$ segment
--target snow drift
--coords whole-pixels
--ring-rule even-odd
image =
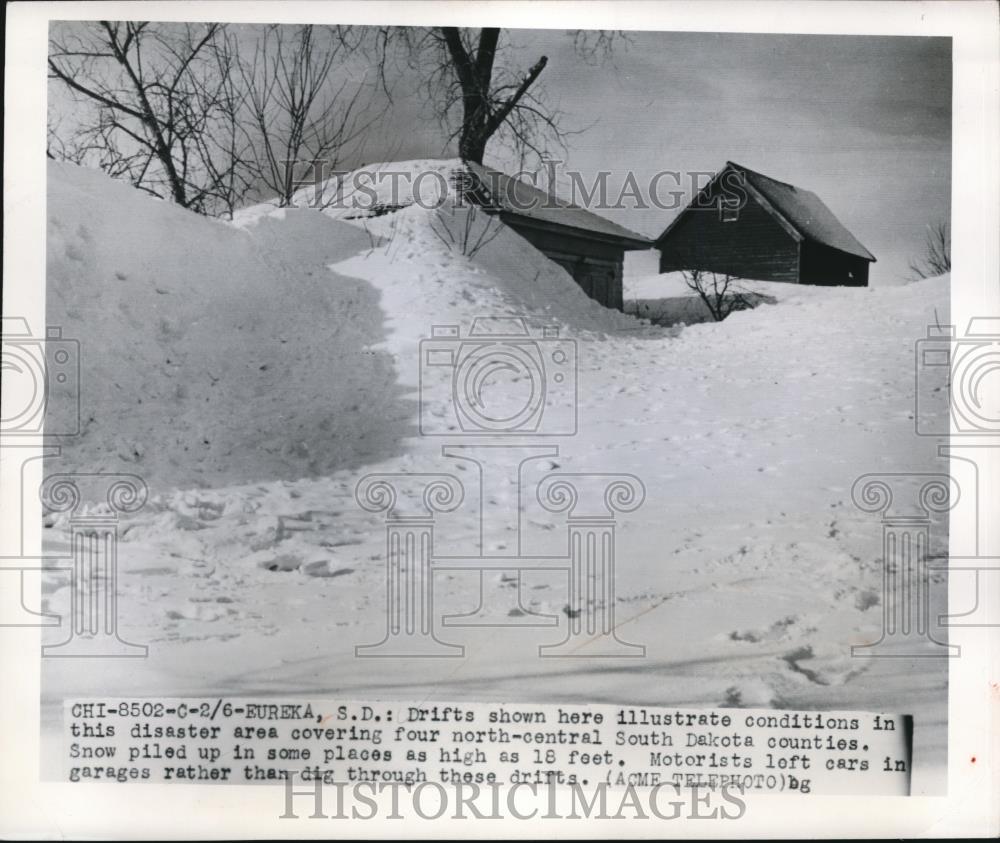
[[[505,228],[473,255],[449,247],[442,226],[464,230],[463,209],[403,207],[371,215],[260,206],[241,214],[234,225],[205,220],[71,165],[50,165],[49,320],[82,343],[84,432],[53,465],[92,471],[121,466],[147,477],[155,498],[128,523],[119,546],[122,636],[151,645],[148,661],[106,659],[98,672],[83,659],[45,660],[43,678],[49,721],[57,723],[63,697],[105,694],[240,695],[310,693],[348,698],[520,700],[907,711],[915,715],[915,789],[931,788],[946,763],[947,659],[852,659],[850,646],[878,640],[881,629],[881,521],[851,504],[851,483],[865,472],[941,472],[935,441],[914,434],[914,342],[948,317],[948,278],[883,289],[782,287],[776,304],[734,314],[725,320],[666,331],[596,305],[558,268]],[[359,510],[353,490],[366,472],[470,471],[415,434],[418,345],[436,323],[467,327],[472,316],[525,315],[533,327],[553,324],[579,344],[579,432],[558,442],[558,457],[538,461],[538,472],[632,472],[646,484],[646,502],[617,531],[617,623],[622,639],[647,644],[645,660],[538,660],[538,644],[559,642],[560,629],[464,629],[465,660],[401,659],[360,670],[353,647],[381,640],[386,626],[384,517]],[[446,553],[465,542],[496,551],[512,547],[510,487],[468,502],[483,509],[484,531],[442,523],[434,536]],[[435,577],[435,606],[444,614],[511,597],[511,581],[466,571]],[[530,573],[520,595],[529,610],[565,618],[566,586],[558,574]],[[43,610],[66,613],[70,590],[64,581],[47,589]],[[66,549],[64,522],[45,532],[51,550]],[[931,618],[945,610],[945,588],[932,586]],[[946,549],[947,530],[935,523],[931,553]],[[562,533],[539,526],[549,545]]]
[[[400,384],[414,383],[416,344],[439,322],[467,323],[479,315],[525,315],[544,323],[559,322],[566,331],[607,331],[640,323],[591,302],[564,271],[499,222],[483,215],[474,224],[492,229],[481,251],[468,257],[448,242],[449,232],[463,230],[468,209],[410,207],[379,217],[352,216],[349,209],[278,209],[264,204],[240,213],[234,225],[208,219],[153,198],[94,171],[52,161],[49,166],[48,229],[48,322],[80,342],[84,382],[81,390],[82,434],[65,442],[60,470],[130,470],[159,490],[321,476],[401,452],[401,440],[413,433],[414,403]],[[436,167],[449,173],[456,162],[409,162],[409,168]]]

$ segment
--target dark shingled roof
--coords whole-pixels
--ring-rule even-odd
[[[726,166],[745,174],[748,184],[761,193],[764,197],[787,222],[805,238],[871,261],[877,260],[833,214],[815,193],[774,179],[730,161]]]
[[[476,202],[504,213],[545,224],[571,228],[602,239],[616,241],[626,249],[647,249],[653,246],[652,241],[613,222],[584,209],[549,194],[520,180],[483,165],[466,161],[464,165],[477,184],[468,186],[467,191]]]

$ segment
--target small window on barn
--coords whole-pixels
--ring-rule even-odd
[[[738,220],[739,214],[739,209],[738,200],[731,200],[720,196],[718,200],[719,206],[719,214],[721,222],[733,222]]]

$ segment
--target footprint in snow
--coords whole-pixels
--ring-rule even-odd
[[[849,651],[844,653],[837,652],[817,654],[810,644],[785,653],[781,658],[793,672],[800,674],[813,684],[824,686],[838,686],[843,685],[862,673],[870,666],[863,661],[852,658]]]
[[[776,621],[769,627],[764,629],[736,630],[729,633],[730,640],[752,643],[773,642],[789,638],[791,627],[798,623],[799,617],[794,615],[790,615]]]
[[[781,707],[780,695],[767,683],[758,679],[751,679],[736,685],[732,685],[725,690],[725,698],[721,707],[742,708],[762,708]]]
[[[302,565],[302,572],[311,577],[328,578],[338,577],[348,575],[354,572],[354,569],[349,567],[336,567],[332,560],[319,560]]]

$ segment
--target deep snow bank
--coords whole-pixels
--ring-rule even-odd
[[[447,322],[469,324],[475,317],[522,315],[537,323],[558,323],[567,333],[633,331],[643,327],[638,320],[606,308],[589,298],[567,272],[494,217],[458,199],[458,186],[469,177],[459,158],[375,163],[326,182],[319,190],[310,185],[297,192],[294,202],[301,207],[320,207],[322,214],[364,230],[374,247],[335,266],[336,271],[368,280],[382,293],[382,305],[390,324],[390,346],[399,353],[408,353],[416,340],[429,335],[431,326]],[[283,211],[260,204],[237,214],[236,222],[251,228],[255,222]]]
[[[878,640],[882,623],[882,520],[852,505],[851,484],[864,472],[945,472],[935,439],[914,432],[914,344],[932,323],[948,321],[948,278],[875,290],[783,287],[777,303],[681,331],[611,331],[622,315],[592,310],[538,254],[499,235],[472,257],[447,248],[439,236],[447,218],[412,205],[384,215],[338,221],[329,214],[259,208],[237,228],[207,221],[80,170],[55,167],[50,235],[53,321],[84,340],[85,412],[94,418],[69,457],[82,465],[110,457],[121,440],[146,444],[134,467],[146,475],[195,467],[217,487],[168,495],[131,518],[120,545],[120,629],[126,639],[151,645],[148,660],[106,659],[98,672],[84,659],[46,659],[42,669],[49,731],[54,734],[63,698],[101,694],[254,695],[279,691],[354,698],[615,701],[637,705],[750,706],[910,712],[914,715],[914,788],[925,789],[929,768],[946,769],[947,659],[851,658],[851,646]],[[454,472],[470,494],[461,507],[435,523],[435,545],[445,555],[510,549],[522,538],[509,527],[517,490],[510,481],[479,496],[474,473],[418,437],[371,442],[405,418],[404,438],[415,421],[416,345],[431,324],[460,323],[498,309],[557,320],[568,333],[579,333],[579,432],[558,442],[558,458],[538,461],[537,471],[636,474],[646,486],[646,500],[616,531],[616,625],[622,639],[647,645],[647,657],[614,664],[603,658],[539,661],[537,645],[558,642],[565,631],[566,584],[562,573],[527,573],[521,596],[529,610],[558,616],[563,629],[441,628],[441,638],[467,646],[466,660],[410,659],[361,666],[353,649],[385,634],[385,515],[361,510],[353,495],[366,472]],[[436,577],[434,604],[441,616],[509,603],[515,580],[469,571]],[[268,471],[277,479],[310,464],[287,446],[291,424],[307,425],[301,440],[332,465],[344,453],[359,463],[349,470],[292,482],[226,482],[228,466]],[[535,513],[525,520],[524,547],[540,554],[565,552],[565,528]],[[67,617],[71,589],[62,577],[41,607]],[[197,459],[197,438],[206,428],[231,449]],[[45,534],[54,552],[66,552],[70,536],[64,519]],[[946,588],[940,581],[930,587],[930,619],[946,611]],[[932,555],[948,548],[946,523],[932,528]],[[274,453],[243,444],[262,427]],[[49,629],[51,644],[65,631]]]
[[[526,316],[533,330],[556,323],[564,333],[600,334],[641,329],[642,323],[590,301],[568,274],[497,220],[481,212],[403,195],[392,213],[363,213],[344,207],[281,209],[262,204],[239,213],[234,224],[210,220],[144,194],[93,170],[52,162],[48,182],[48,321],[82,344],[82,435],[64,441],[64,455],[49,470],[125,470],[140,474],[157,490],[243,484],[265,480],[320,476],[384,459],[403,450],[402,440],[413,433],[416,416],[413,387],[418,371],[418,343],[439,323],[467,326],[481,316]],[[458,161],[416,161],[374,166],[373,184],[385,185],[376,168],[439,173],[439,180],[424,183],[450,185]]]
[[[715,321],[712,313],[696,291],[689,286],[683,271],[626,277],[624,287],[624,311],[663,327],[689,325]],[[740,296],[750,308],[765,304],[770,304],[798,299],[823,298],[822,288],[807,285],[740,279],[733,279],[726,297]],[[712,289],[710,280],[706,279],[706,290]]]
[[[261,222],[252,234],[149,197],[98,172],[50,162],[48,196],[48,322],[80,342],[82,434],[63,443],[64,453],[48,470],[125,470],[141,474],[155,489],[230,484],[325,474],[390,452],[407,427],[410,414],[393,387],[395,375],[385,355],[368,347],[382,338],[382,319],[375,292],[368,284],[331,273],[325,266],[369,245],[363,232],[313,212],[295,211]]]

